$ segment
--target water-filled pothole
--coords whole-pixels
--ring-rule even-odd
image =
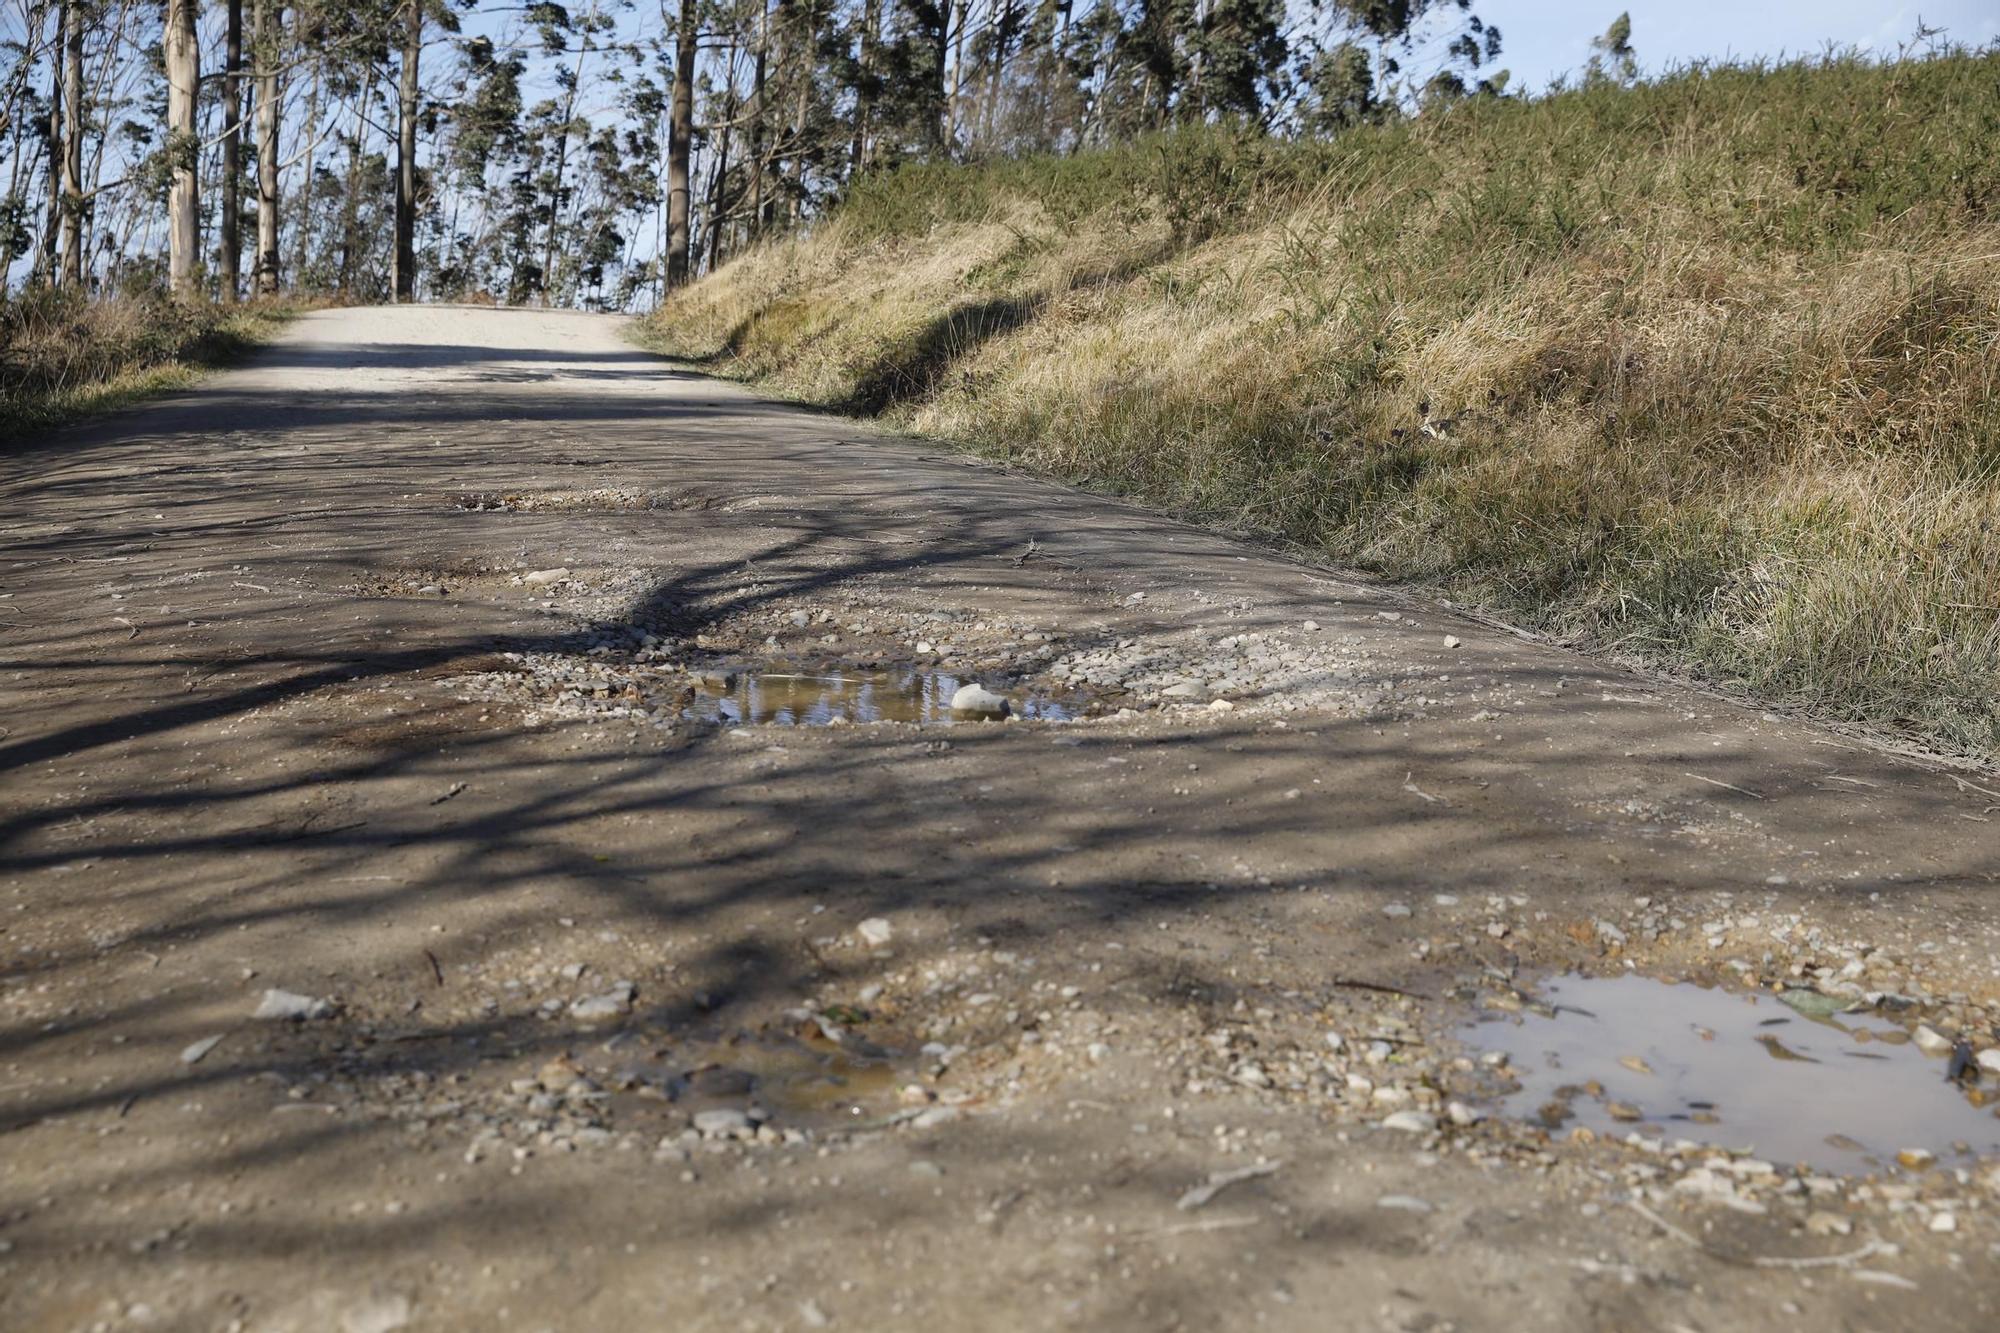
[[[694,678],[692,692],[681,712],[688,718],[731,724],[822,726],[841,723],[904,722],[927,724],[996,720],[996,713],[953,709],[952,701],[969,679],[929,667],[864,671],[713,670]],[[1006,699],[1010,715],[1032,720],[1068,721],[1084,711],[1075,699],[1027,689],[997,690]]]
[[[683,1114],[694,1115],[706,1110],[743,1110],[759,1123],[769,1120],[781,1127],[812,1129],[850,1128],[890,1116],[905,1108],[901,1089],[919,1079],[908,1056],[850,1033],[836,1041],[810,1022],[791,1030],[768,1030],[688,1043],[629,1069],[636,1082],[658,1088]]]
[[[1569,976],[1547,982],[1535,1003],[1518,1014],[1485,1015],[1464,1031],[1470,1047],[1504,1053],[1518,1086],[1503,1096],[1508,1114],[1551,1126],[1583,1125],[1601,1134],[1654,1133],[1752,1153],[1763,1159],[1847,1174],[1894,1168],[1899,1153],[1918,1149],[1945,1161],[1960,1154],[2000,1155],[2000,1115],[1994,1088],[1949,1082],[1950,1059],[1920,1050],[1906,1027],[1876,1013],[1803,1014],[1774,997],[1639,977],[1591,978]]]

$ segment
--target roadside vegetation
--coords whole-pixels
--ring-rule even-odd
[[[1578,645],[1630,656],[1935,746],[1992,758],[2000,729],[2000,51],[1878,63],[1849,58],[1685,71],[1631,87],[1606,78],[1538,99],[1470,97],[1419,115],[1292,143],[1209,127],[1141,138],[1101,150],[961,166],[914,166],[862,178],[827,223],[749,252],[669,299],[643,326],[651,346],[806,399],[976,447],[1023,465],[1444,591]]]
[[[193,305],[146,294],[88,299],[74,288],[33,287],[0,301],[0,443],[193,383],[205,370],[230,362],[264,340],[296,312],[291,304]]]

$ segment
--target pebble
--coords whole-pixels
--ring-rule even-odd
[[[693,1128],[705,1137],[716,1138],[751,1133],[754,1124],[746,1111],[732,1108],[716,1108],[696,1112],[692,1118]]]
[[[1980,1051],[1976,1058],[1976,1064],[1983,1070],[1990,1073],[2000,1074],[2000,1047],[1992,1047]]]
[[[193,1065],[199,1062],[217,1046],[225,1037],[221,1034],[204,1038],[188,1045],[180,1053],[180,1059],[184,1064]]]
[[[893,938],[894,930],[892,924],[885,918],[873,917],[863,920],[856,928],[856,933],[863,943],[871,947],[881,947],[888,944]]]
[[[1399,1110],[1385,1117],[1379,1124],[1382,1128],[1415,1134],[1423,1134],[1433,1132],[1437,1127],[1437,1118],[1426,1112],[1415,1110]]]
[[[1396,1194],[1382,1196],[1377,1201],[1376,1207],[1383,1209],[1421,1213],[1429,1213],[1433,1211],[1433,1204],[1415,1196]]]
[[[1408,905],[1401,903],[1390,903],[1383,906],[1381,910],[1384,916],[1394,919],[1409,918],[1412,914],[1412,910]]]
[[[327,1000],[273,988],[266,989],[252,1017],[261,1020],[305,1020],[323,1018],[333,1011],[331,1005]]]
[[[1011,705],[1006,697],[988,690],[976,683],[968,683],[958,688],[952,696],[950,706],[954,713],[967,713],[993,717],[1005,717],[1011,712]]]
[[[637,994],[636,985],[629,981],[619,981],[607,990],[578,1000],[571,1004],[569,1011],[571,1016],[580,1020],[593,1021],[616,1017],[628,1012]]]
[[[1913,1042],[1921,1050],[1927,1054],[1939,1056],[1948,1055],[1953,1047],[1953,1042],[1926,1023],[1917,1027],[1912,1035]]]
[[[522,582],[529,586],[543,586],[559,582],[570,576],[570,571],[566,566],[529,572],[522,576]]]
[[[1941,1211],[1932,1216],[1928,1225],[1930,1231],[1936,1233],[1951,1233],[1957,1230],[1956,1214],[1948,1211]]]

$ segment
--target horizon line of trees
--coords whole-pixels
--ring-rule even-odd
[[[1500,34],[1463,0],[657,0],[657,11],[616,0],[0,0],[0,277],[6,291],[38,285],[95,292],[162,288],[187,301],[298,293],[354,300],[473,299],[622,309],[657,299],[750,243],[823,213],[857,175],[915,161],[1077,150],[1175,126],[1235,121],[1285,136],[1323,135],[1464,97],[1505,94]],[[1628,19],[1610,37],[1592,77],[1631,77]]]

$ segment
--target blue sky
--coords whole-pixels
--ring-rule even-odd
[[[1504,48],[1498,64],[1510,70],[1516,90],[1539,91],[1557,74],[1580,69],[1589,57],[1589,40],[1625,10],[1632,16],[1633,45],[1646,72],[1694,59],[1815,54],[1830,44],[1886,53],[1913,34],[1919,21],[1945,28],[1949,39],[1977,47],[2000,39],[2000,0],[1705,0],[1557,0],[1475,0],[1473,11],[1502,30]]]

